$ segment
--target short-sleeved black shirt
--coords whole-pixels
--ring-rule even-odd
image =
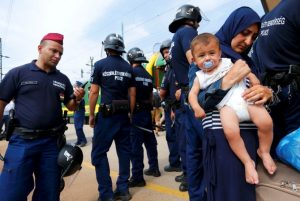
[[[0,85],[0,99],[6,102],[8,102],[14,98],[15,100],[15,116],[18,121],[20,126],[32,129],[50,129],[55,127],[62,123],[63,120],[62,115],[62,107],[61,103],[67,104],[73,91],[69,78],[58,70],[48,73],[42,70],[35,65],[36,60],[32,62],[15,68],[14,68],[6,74]]]

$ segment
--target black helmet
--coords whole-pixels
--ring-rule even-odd
[[[59,152],[57,161],[58,165],[62,167],[62,173],[61,177],[64,177],[69,176],[73,174],[77,171],[81,169],[81,165],[83,160],[83,155],[82,151],[79,147],[74,145],[66,144]]]
[[[193,20],[199,22],[200,22],[202,18],[201,16],[199,7],[196,7],[192,5],[187,5],[189,4],[181,6],[178,10],[177,10],[175,18],[171,24],[169,26],[169,31],[173,33],[175,33],[178,28],[182,25],[182,20],[188,19]]]
[[[163,57],[163,50],[167,48],[170,49],[172,41],[171,39],[166,39],[168,40],[163,41],[160,47],[160,52]]]
[[[140,48],[136,47],[133,48],[132,48],[128,51],[127,55],[127,59],[130,63],[137,62],[144,63],[148,63],[148,61],[145,57],[143,52]]]
[[[124,42],[122,36],[118,35],[120,34],[113,33],[111,34],[109,34],[103,42],[104,47],[104,51],[105,50],[109,49],[114,50],[121,53],[125,52],[125,47]]]

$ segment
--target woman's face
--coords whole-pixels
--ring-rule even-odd
[[[238,53],[242,53],[248,49],[250,47],[251,47],[258,34],[259,29],[257,24],[253,24],[238,34],[233,38],[231,42],[231,46],[234,51]]]

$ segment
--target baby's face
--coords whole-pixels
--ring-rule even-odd
[[[200,69],[206,72],[208,72],[212,71],[219,65],[221,56],[221,52],[219,46],[215,41],[211,41],[209,44],[205,45],[203,43],[199,43],[195,45],[193,51],[193,55],[194,61]]]

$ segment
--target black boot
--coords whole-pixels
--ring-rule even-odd
[[[146,169],[144,172],[145,175],[150,176],[158,177],[162,175],[161,174],[159,170],[160,169]]]
[[[175,181],[178,182],[182,182],[186,180],[186,177],[183,172],[182,174],[175,177]]]
[[[128,187],[130,188],[135,187],[142,187],[146,185],[146,183],[144,179],[140,180],[138,180],[131,178],[128,183]]]

